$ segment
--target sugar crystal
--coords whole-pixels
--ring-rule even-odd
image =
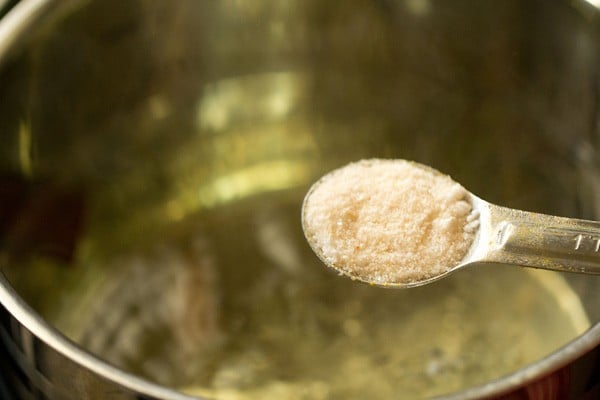
[[[458,264],[466,256],[475,236],[478,219],[472,208],[467,191],[449,177],[432,169],[410,161],[371,159],[353,163],[329,173],[313,186],[304,203],[303,218],[304,231],[308,241],[317,254],[329,265],[353,277],[376,284],[395,283],[408,283],[425,279],[441,274]]]

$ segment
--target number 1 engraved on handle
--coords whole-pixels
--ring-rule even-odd
[[[575,250],[583,250],[586,246],[587,248],[586,243],[589,243],[593,245],[591,247],[595,253],[600,251],[600,238],[597,238],[590,235],[578,234],[575,238]]]

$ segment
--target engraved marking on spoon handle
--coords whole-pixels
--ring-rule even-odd
[[[488,255],[490,260],[538,268],[595,274],[600,274],[600,222],[578,220],[500,208],[496,212],[497,219],[492,225],[495,232]]]

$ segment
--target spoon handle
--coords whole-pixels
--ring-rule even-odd
[[[600,274],[600,222],[574,219],[547,215],[511,209],[494,205],[488,203],[487,212],[482,213],[481,226],[486,234],[482,235],[482,239],[487,241],[485,254],[479,254],[479,261],[505,263],[544,269],[593,274]]]

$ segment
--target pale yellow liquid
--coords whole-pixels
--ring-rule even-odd
[[[85,347],[126,370],[190,394],[222,399],[412,399],[444,394],[495,379],[549,354],[581,333],[590,325],[580,303],[562,277],[554,273],[507,267],[475,267],[428,286],[405,290],[387,290],[353,282],[324,268],[307,246],[301,231],[299,217],[301,192],[272,194],[216,208],[193,219],[181,221],[163,235],[159,243],[117,256],[107,264],[90,262],[67,310],[57,313],[56,324]]]

